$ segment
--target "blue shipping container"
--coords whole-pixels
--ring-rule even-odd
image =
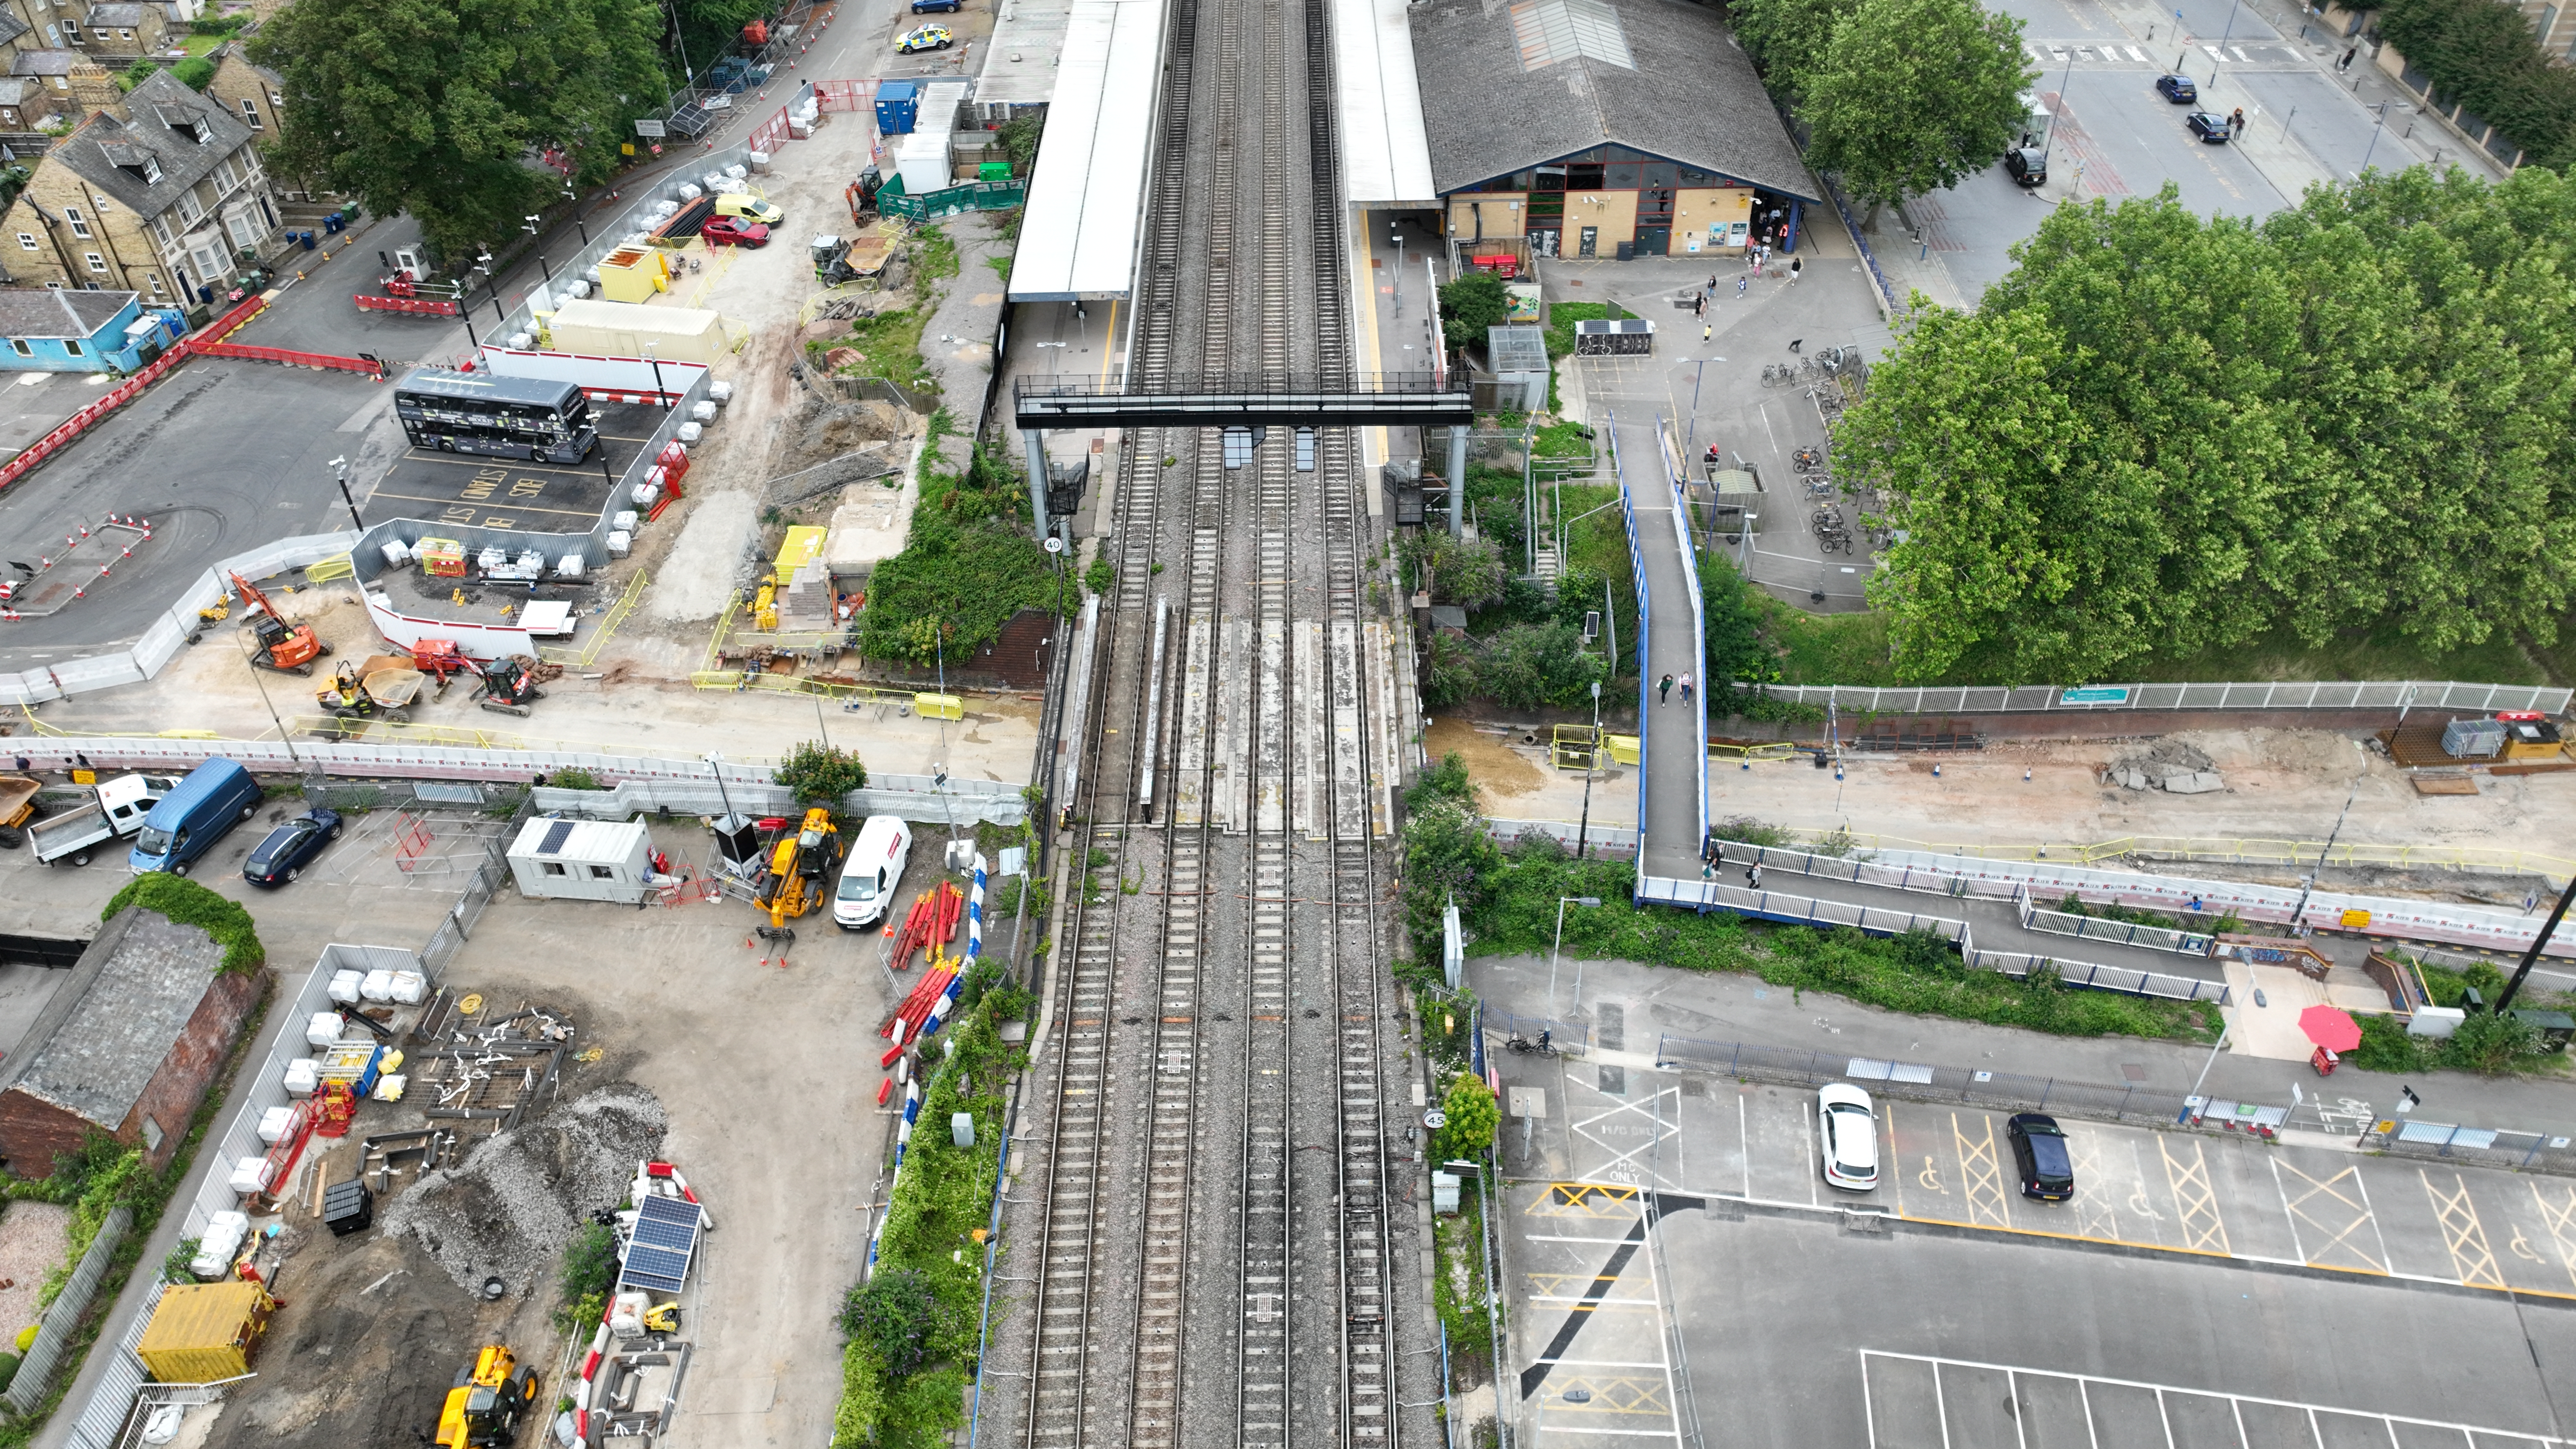
[[[880,86],[876,99],[877,126],[881,135],[908,135],[915,129],[918,103],[916,86],[911,81],[887,81]]]

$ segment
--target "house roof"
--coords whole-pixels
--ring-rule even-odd
[[[131,291],[95,291],[34,287],[0,288],[0,337],[28,339],[90,338],[109,326],[138,299]]]
[[[1816,188],[1750,63],[1723,22],[1707,9],[1678,0],[1434,0],[1408,9],[1436,187],[1442,194],[1604,144],[1616,144],[1790,195],[1813,199]]]
[[[30,77],[0,77],[0,104],[15,105],[24,103],[31,95],[40,96],[44,94],[44,89]]]
[[[20,51],[13,60],[12,73],[18,76],[69,76],[79,69],[96,68],[95,63],[80,52],[58,49]]]
[[[178,924],[140,906],[128,908],[104,926],[0,1071],[0,1091],[21,1091],[112,1131],[121,1126],[168,1055],[214,979],[225,952],[202,928]]]
[[[164,70],[153,73],[127,96],[128,122],[101,111],[47,154],[147,220],[161,214],[186,190],[214,170],[218,162],[248,141],[251,133],[219,103],[208,100]],[[146,151],[158,162],[158,179],[148,182],[123,167],[139,163]],[[201,145],[184,129],[193,124],[209,138]]]
[[[30,32],[32,28],[29,24],[16,16],[5,11],[0,11],[0,44],[4,44]]]
[[[89,28],[112,27],[136,27],[143,23],[146,6],[139,3],[111,3],[92,6],[84,23]]]

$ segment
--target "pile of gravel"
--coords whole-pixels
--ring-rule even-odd
[[[669,1121],[655,1094],[633,1083],[612,1083],[480,1143],[457,1167],[427,1172],[391,1204],[381,1218],[386,1232],[412,1235],[458,1286],[474,1290],[497,1274],[514,1293],[556,1272],[564,1248],[589,1213],[621,1203],[639,1161],[659,1157]]]
[[[2156,741],[2151,748],[2124,756],[2108,767],[2105,782],[2136,790],[2158,789],[2174,793],[2207,793],[2225,788],[2211,758],[2197,747],[2178,739],[2169,738]]]

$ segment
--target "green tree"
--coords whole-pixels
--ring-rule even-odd
[[[1419,683],[1424,704],[1433,709],[1445,709],[1476,693],[1479,651],[1473,640],[1435,630],[1426,641]]]
[[[995,139],[1004,149],[1012,165],[1014,174],[1023,177],[1030,175],[1041,148],[1045,113],[1041,110],[1016,115],[995,130]]]
[[[808,740],[794,746],[773,773],[777,783],[790,788],[799,802],[808,805],[839,809],[848,794],[866,788],[869,773],[857,755],[850,751]]]
[[[215,77],[216,68],[213,62],[201,57],[191,57],[179,61],[171,68],[174,78],[193,89],[203,93]]]
[[[1436,601],[1476,610],[1501,598],[1508,574],[1499,548],[1490,539],[1453,539],[1445,530],[1433,528],[1407,536],[1397,546],[1405,577],[1417,588],[1428,589]]]
[[[1434,1160],[1478,1156],[1490,1149],[1501,1117],[1495,1095],[1487,1082],[1472,1072],[1462,1072],[1452,1081],[1443,1098],[1444,1125],[1435,1133],[1430,1152]]]
[[[1767,88],[1781,102],[1794,106],[1802,99],[1804,79],[1817,70],[1837,29],[1858,7],[1862,0],[1734,0],[1728,11],[1734,33],[1764,75]]]
[[[1838,174],[1870,208],[1949,186],[1993,164],[2018,137],[2026,112],[2020,97],[2038,73],[2024,65],[2021,20],[1982,9],[1974,0],[1863,0],[1826,41],[1821,58],[1798,79],[1797,116],[1810,127],[1809,164]]]
[[[1409,812],[1434,802],[1444,802],[1473,809],[1476,803],[1474,787],[1463,754],[1451,750],[1423,771],[1416,783],[1406,791],[1406,807]]]
[[[1484,343],[1488,328],[1503,324],[1508,315],[1509,301],[1502,279],[1490,272],[1475,269],[1437,288],[1444,334],[1452,347]]]
[[[650,0],[477,0],[294,0],[271,17],[249,44],[252,60],[282,73],[286,98],[274,162],[282,170],[359,197],[377,214],[413,213],[437,255],[455,256],[518,231],[522,216],[557,196],[561,183],[553,173],[528,164],[532,150],[558,147],[579,183],[603,179],[617,165],[630,120],[659,106],[665,91],[654,43],[664,24]]]
[[[1478,692],[1506,706],[1527,709],[1542,705],[1575,706],[1588,701],[1590,685],[1607,677],[1607,664],[1600,652],[1584,650],[1579,629],[1560,621],[1541,624],[1514,624],[1498,632],[1481,648],[1477,671]]]
[[[1502,866],[1502,852],[1486,831],[1484,820],[1471,805],[1446,798],[1431,798],[1414,805],[1403,830],[1404,865],[1402,875],[1406,924],[1418,951],[1439,940],[1442,910],[1453,897],[1464,912],[1473,912],[1485,899],[1488,877]]]
[[[942,1303],[928,1274],[913,1268],[886,1268],[847,1293],[837,1323],[846,1339],[863,1340],[876,1349],[889,1373],[898,1378],[913,1374],[927,1364],[935,1340],[953,1327],[951,1311]]]

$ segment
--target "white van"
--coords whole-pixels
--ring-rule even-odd
[[[855,930],[871,926],[886,917],[907,865],[912,838],[906,823],[893,815],[876,815],[865,819],[847,856],[834,894],[833,919],[842,929]]]

